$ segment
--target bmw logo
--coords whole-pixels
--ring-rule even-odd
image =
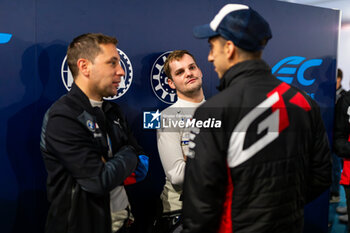
[[[95,125],[95,123],[93,121],[89,120],[87,120],[86,125],[90,131],[94,132],[96,128]]]

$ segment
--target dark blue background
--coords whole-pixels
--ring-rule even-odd
[[[138,140],[150,157],[150,171],[145,181],[128,188],[136,219],[137,232],[146,232],[145,228],[154,212],[155,202],[161,191],[164,180],[164,175],[157,153],[155,131],[142,129],[142,110],[147,109],[162,109],[168,106],[154,95],[150,82],[150,75],[153,63],[159,55],[166,51],[177,49],[188,49],[193,53],[204,74],[204,90],[207,99],[216,93],[217,77],[211,65],[207,61],[209,46],[205,40],[197,40],[192,37],[192,26],[208,23],[222,6],[231,1],[191,0],[164,1],[160,0],[109,0],[101,1],[65,0],[57,1],[35,0],[22,1],[18,0],[2,0],[0,4],[0,32],[14,34],[9,43],[0,45],[0,188],[0,231],[5,233],[14,232],[38,233],[43,232],[47,208],[45,184],[46,174],[39,148],[39,142],[42,117],[49,106],[62,95],[67,92],[61,80],[61,66],[69,42],[77,35],[88,32],[101,32],[118,38],[119,42],[118,46],[130,58],[134,70],[133,83],[127,93],[117,100],[126,114]],[[295,79],[293,84],[311,93],[315,93],[315,98],[321,107],[324,120],[330,137],[333,123],[333,108],[335,96],[335,81],[339,20],[338,11],[268,0],[232,2],[249,4],[259,12],[269,21],[274,36],[266,48],[263,57],[272,67],[284,58],[291,56],[300,56],[310,59],[323,59],[322,66],[311,68],[304,74],[316,79],[316,83],[308,87],[302,87]],[[327,232],[328,192],[306,207],[305,232]]]

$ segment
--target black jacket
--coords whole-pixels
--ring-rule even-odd
[[[339,99],[336,104],[335,110],[334,131],[334,137],[333,144],[335,153],[339,156],[343,158],[343,168],[340,181],[340,184],[345,185],[350,185],[350,92],[345,92]]]
[[[268,232],[302,232],[304,205],[318,196],[329,187],[331,180],[331,159],[328,140],[317,104],[308,95],[289,85],[280,81],[273,76],[268,65],[263,60],[250,60],[235,65],[226,72],[221,80],[220,87],[221,92],[210,99],[198,108],[194,116],[197,121],[211,119],[222,123],[220,128],[202,128],[194,130],[193,139],[191,144],[192,150],[188,156],[185,173],[183,210],[184,220],[184,228],[183,233],[216,232],[233,232],[237,233]]]
[[[48,198],[51,203],[47,218],[46,233],[105,233],[111,232],[111,224],[109,192],[118,185],[122,185],[124,179],[130,175],[137,165],[137,158],[140,148],[132,136],[118,106],[112,102],[104,101],[102,108],[105,114],[97,109],[92,107],[87,97],[74,83],[69,93],[65,95],[53,104],[44,117],[40,146],[48,174],[47,185]],[[109,159],[106,132],[111,140],[113,157]],[[107,161],[105,164],[102,158]]]
[[[346,159],[350,159],[350,141],[349,143],[350,135],[350,92],[346,92],[341,96],[337,102],[335,109],[334,132],[334,150],[337,155]],[[346,169],[346,174],[350,174],[350,169],[348,166]]]

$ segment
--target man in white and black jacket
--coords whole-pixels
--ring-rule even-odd
[[[46,232],[51,233],[98,233],[125,232],[130,214],[128,198],[123,185],[127,183],[131,183],[146,175],[147,171],[147,162],[140,147],[132,135],[118,105],[112,102],[103,100],[103,98],[116,95],[119,84],[124,72],[120,64],[120,57],[116,47],[117,41],[114,37],[110,37],[102,34],[94,34],[88,33],[75,38],[68,47],[67,56],[67,62],[74,78],[74,82],[70,91],[53,104],[47,112],[44,118],[40,145],[48,175],[47,188],[48,198],[51,203],[46,222]]]
[[[196,110],[194,117],[198,123],[211,119],[221,120],[221,127],[202,127],[199,123],[193,133],[185,171],[183,211],[183,233],[246,232],[291,232],[299,233],[303,231],[304,205],[317,197],[330,187],[331,179],[331,156],[327,137],[317,104],[305,93],[279,80],[272,75],[269,67],[261,58],[261,53],[267,42],[272,36],[269,24],[255,11],[246,5],[228,4],[222,8],[209,25],[204,25],[193,29],[196,38],[208,38],[211,49],[207,59],[213,64],[220,79],[219,93],[208,100]]]

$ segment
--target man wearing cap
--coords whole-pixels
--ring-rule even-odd
[[[194,35],[198,38],[208,38],[211,47],[208,59],[214,66],[220,80],[219,93],[208,100],[196,110],[194,117],[197,121],[213,118],[221,121],[221,127],[197,128],[192,134],[185,172],[183,212],[183,233],[209,232],[303,232],[304,205],[313,200],[325,191],[331,183],[331,157],[327,137],[318,105],[305,93],[279,80],[272,75],[270,68],[261,58],[262,51],[268,41],[272,36],[269,24],[255,11],[246,5],[228,4],[221,9],[210,24],[195,28]]]

